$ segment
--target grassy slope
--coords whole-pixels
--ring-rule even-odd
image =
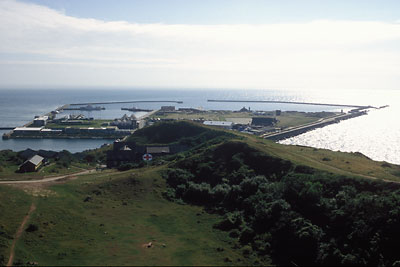
[[[39,226],[39,230],[32,233],[24,233],[17,246],[16,259],[22,262],[35,261],[42,265],[186,265],[220,265],[231,264],[224,259],[229,258],[237,264],[251,264],[239,252],[232,249],[233,241],[223,233],[212,228],[213,224],[218,221],[218,216],[205,213],[198,207],[178,204],[167,201],[160,195],[165,189],[165,183],[159,174],[160,167],[114,175],[102,174],[88,176],[65,184],[54,186],[50,189],[56,193],[37,200],[37,209],[29,222]],[[154,248],[142,247],[149,242],[153,242]],[[82,201],[89,195],[93,200],[86,202]],[[219,253],[216,248],[225,248]]]
[[[9,186],[0,186],[0,266],[5,265],[8,260],[9,250],[13,240],[13,237],[17,230],[23,218],[28,211],[32,200],[32,197],[23,192],[22,191]]]
[[[400,182],[400,166],[383,162],[374,161],[359,153],[355,153],[337,152],[324,149],[317,149],[309,147],[284,145],[278,144],[271,141],[240,133],[235,134],[243,138],[245,142],[261,151],[273,156],[291,161],[296,164],[304,165],[337,174],[362,177],[372,179],[382,179],[384,180]]]

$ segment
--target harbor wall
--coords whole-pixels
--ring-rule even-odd
[[[274,141],[278,141],[299,135],[315,129],[324,127],[328,125],[340,122],[340,121],[349,119],[368,114],[364,111],[360,111],[362,112],[357,112],[351,113],[341,116],[335,118],[330,120],[326,120],[321,122],[308,125],[301,126],[296,128],[284,131],[278,133],[274,133],[263,137],[266,139],[272,140]]]

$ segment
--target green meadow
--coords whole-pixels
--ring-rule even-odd
[[[7,231],[11,236],[22,217],[29,208],[29,200],[36,203],[37,208],[28,222],[39,228],[32,232],[25,232],[17,244],[14,264],[26,264],[26,262],[36,262],[41,265],[210,265],[252,264],[251,259],[244,257],[235,247],[235,240],[229,237],[225,233],[213,228],[220,216],[207,213],[200,207],[173,203],[163,198],[162,194],[166,186],[159,173],[160,168],[151,167],[140,170],[136,170],[120,173],[111,172],[92,174],[66,183],[53,185],[44,189],[44,194],[37,198],[25,193],[2,185],[2,196],[5,197],[10,194],[20,196],[18,201],[25,200],[24,205],[18,206],[16,215],[14,210],[1,214],[13,215],[14,219],[9,225]],[[5,259],[8,251],[5,247],[1,252]]]

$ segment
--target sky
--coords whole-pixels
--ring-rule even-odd
[[[376,89],[400,89],[400,1],[375,0],[205,0],[0,0],[0,88],[221,88],[244,89]]]

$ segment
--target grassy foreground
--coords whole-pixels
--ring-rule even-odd
[[[159,175],[160,168],[151,167],[135,172],[97,174],[80,178],[65,184],[54,185],[46,189],[48,193],[34,199],[37,207],[29,222],[38,228],[34,231],[24,233],[18,242],[14,264],[25,264],[29,262],[37,262],[41,265],[208,265],[253,264],[250,260],[243,257],[240,251],[233,249],[235,241],[212,227],[218,221],[219,216],[206,213],[200,207],[176,204],[166,200],[160,195],[165,189],[165,182]],[[6,197],[11,193],[19,196],[26,202],[17,209],[21,212],[12,215],[16,218],[9,223],[8,233],[12,234],[18,224],[18,221],[29,208],[29,201],[32,197],[22,192],[16,193],[14,189],[10,192],[8,187],[1,187],[2,197]],[[0,252],[7,261],[7,245]],[[152,242],[152,248],[147,248],[148,242]],[[3,205],[2,210],[8,210]]]

